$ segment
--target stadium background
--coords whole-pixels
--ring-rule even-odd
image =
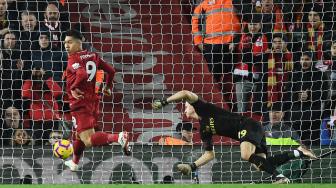
[[[211,75],[208,71],[206,64],[202,63],[202,54],[192,46],[192,40],[190,20],[190,12],[193,7],[192,2],[178,0],[154,2],[145,0],[143,1],[99,1],[99,3],[74,3],[70,5],[71,19],[73,23],[81,22],[87,27],[85,34],[105,60],[113,64],[117,71],[115,79],[113,99],[105,97],[102,109],[101,125],[107,130],[119,131],[123,129],[133,133],[133,141],[150,142],[157,140],[156,136],[160,136],[165,132],[169,133],[174,130],[177,123],[182,120],[181,105],[170,105],[162,111],[152,111],[150,104],[154,98],[161,98],[169,96],[173,93],[182,89],[190,90],[200,94],[203,98],[226,108],[229,108],[224,102],[221,94],[217,87],[213,84]],[[200,143],[199,137],[195,136],[194,141]]]
[[[156,112],[151,111],[150,102],[155,98],[162,98],[182,89],[190,90],[202,95],[203,98],[228,109],[220,92],[213,83],[212,77],[202,59],[202,55],[192,44],[190,17],[193,8],[191,2],[181,0],[123,0],[115,1],[107,0],[93,1],[79,0],[75,2],[69,1],[69,10],[72,23],[82,22],[88,30],[84,34],[105,60],[113,64],[118,73],[115,78],[114,93],[111,97],[104,97],[100,125],[104,130],[116,132],[123,130],[131,131],[133,141],[140,143],[134,147],[134,153],[132,157],[121,156],[119,146],[113,146],[113,151],[108,147],[101,149],[94,148],[85,152],[83,170],[74,174],[65,169],[60,160],[52,157],[51,148],[41,150],[37,148],[1,148],[2,157],[0,161],[1,173],[0,183],[18,183],[25,174],[32,174],[34,183],[131,183],[130,178],[134,176],[136,181],[144,183],[160,183],[164,175],[173,175],[177,183],[193,183],[191,177],[181,177],[176,171],[176,164],[182,161],[189,161],[191,150],[195,156],[201,154],[200,141],[198,135],[194,137],[195,146],[159,146],[151,144],[159,137],[174,130],[177,123],[182,120],[181,105],[170,105],[162,111]],[[248,183],[268,176],[258,172],[252,172],[250,166],[240,160],[239,147],[229,139],[215,137],[217,155],[216,160],[200,170],[200,183]],[[336,178],[334,158],[329,157],[313,164],[311,169],[302,180],[306,183],[333,183]],[[328,147],[313,147],[317,153],[331,149]],[[286,147],[271,147],[275,151],[287,149]]]

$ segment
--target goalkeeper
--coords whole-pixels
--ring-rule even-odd
[[[273,176],[274,183],[289,183],[289,179],[277,171],[276,167],[285,163],[292,159],[306,156],[313,159],[317,157],[310,151],[301,146],[296,150],[285,152],[275,156],[267,157],[267,150],[265,138],[265,134],[262,128],[261,124],[249,118],[230,112],[205,101],[192,92],[183,90],[166,99],[160,100],[155,100],[152,105],[153,109],[159,109],[168,104],[175,101],[186,100],[185,107],[185,111],[186,117],[199,121],[200,125],[200,135],[206,152],[197,160],[190,164],[178,164],[178,170],[184,174],[189,174],[214,159],[215,153],[213,149],[212,136],[215,135],[225,136],[240,141],[241,157],[242,159],[250,162],[259,170],[265,171]]]

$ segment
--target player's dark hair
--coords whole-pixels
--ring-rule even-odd
[[[73,38],[77,39],[82,40],[83,36],[79,31],[72,29],[67,31],[66,30],[65,36],[73,37]]]
[[[288,42],[288,40],[287,36],[282,33],[273,33],[272,40],[272,42],[275,38],[279,38],[282,39],[284,42]]]

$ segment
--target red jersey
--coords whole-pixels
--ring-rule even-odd
[[[100,58],[98,54],[93,52],[89,52],[85,50],[69,55],[68,59],[68,63],[66,71],[66,90],[68,94],[69,98],[70,107],[71,111],[85,111],[90,112],[94,110],[96,106],[99,102],[99,98],[95,92],[96,78],[96,72],[100,69],[107,73],[106,78],[106,83],[109,88],[112,86],[112,83],[115,72],[115,69],[110,65]],[[83,92],[84,99],[75,99],[71,94],[71,90],[77,89],[77,88]]]

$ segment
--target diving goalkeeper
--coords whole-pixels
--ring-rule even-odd
[[[214,159],[215,153],[213,149],[212,136],[215,135],[225,136],[240,141],[241,157],[242,159],[250,162],[258,169],[267,172],[273,176],[274,183],[289,183],[289,179],[277,171],[276,167],[285,163],[292,159],[297,158],[308,157],[313,159],[317,158],[314,153],[301,146],[295,150],[286,152],[275,156],[267,157],[267,151],[265,135],[260,123],[249,118],[225,110],[210,103],[206,102],[195,94],[189,91],[183,90],[166,99],[160,100],[155,100],[152,105],[153,109],[157,110],[172,102],[185,100],[185,111],[186,117],[194,120],[198,120],[200,124],[200,135],[206,152],[197,160],[190,164],[178,164],[178,170],[184,174],[189,174]]]

